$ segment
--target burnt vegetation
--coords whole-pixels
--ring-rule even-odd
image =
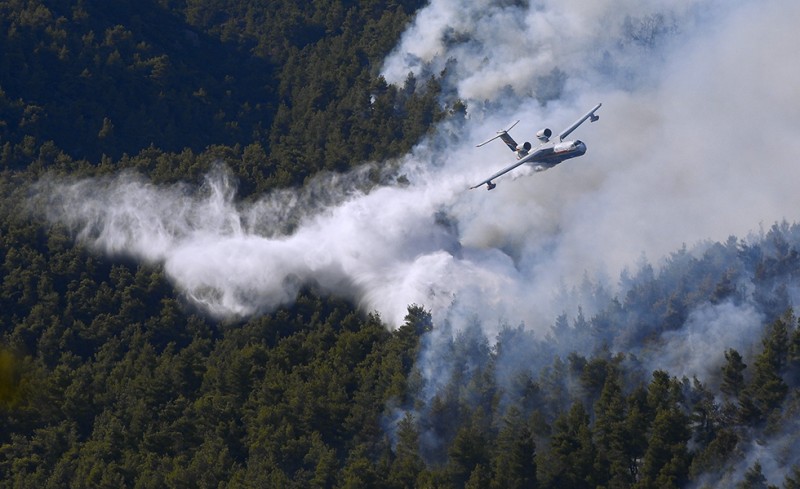
[[[243,197],[299,184],[322,170],[345,171],[366,161],[384,161],[403,154],[442,118],[463,116],[462,102],[442,98],[438,79],[408,79],[404,87],[388,86],[376,70],[422,1],[224,2],[159,0],[129,2],[14,0],[0,4],[0,234],[0,487],[320,487],[665,488],[727,480],[730,486],[767,487],[763,464],[747,459],[748,448],[794,428],[800,403],[800,328],[790,300],[800,273],[800,227],[782,222],[758,237],[679,250],[658,267],[646,264],[620,278],[622,295],[595,290],[596,314],[554,318],[553,333],[544,339],[520,327],[506,326],[495,339],[485,337],[479,325],[445,336],[423,307],[411,304],[404,324],[391,331],[378,315],[361,313],[348,303],[305,288],[292,306],[236,323],[214,322],[192,310],[156,267],[95,255],[75,243],[68,230],[42,221],[29,213],[26,186],[46,173],[88,177],[132,168],[158,183],[197,180],[220,160],[232,169]],[[693,310],[724,305],[756,311],[760,322],[747,350],[720,343],[705,355],[722,360],[704,377],[682,377],[644,361],[687,323]],[[427,386],[419,356],[428,341],[439,341],[447,376],[433,393]],[[631,39],[644,43],[667,28],[655,17],[648,32],[631,28]],[[800,487],[800,471],[785,466],[778,484]]]

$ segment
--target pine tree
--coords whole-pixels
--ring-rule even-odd
[[[491,472],[484,464],[478,464],[472,471],[469,478],[463,487],[466,489],[484,489],[488,487],[491,482]]]
[[[628,487],[633,481],[631,471],[631,460],[627,457],[632,450],[628,445],[628,438],[625,425],[627,408],[621,389],[618,369],[610,364],[603,389],[598,400],[595,404],[594,438],[597,449],[597,461],[595,465],[599,484],[612,488]]]
[[[690,436],[689,419],[682,411],[682,398],[680,385],[676,379],[670,379],[666,372],[656,371],[648,389],[648,404],[655,414],[652,423],[647,447],[640,472],[640,478],[635,487],[642,489],[659,488],[680,488],[688,477],[689,456],[687,446]]]
[[[723,376],[720,390],[729,396],[738,396],[741,391],[744,387],[744,377],[743,372],[747,367],[738,351],[732,348],[724,352],[726,362],[722,369]]]
[[[555,421],[549,450],[543,453],[541,457],[537,457],[537,465],[540,481],[543,487],[554,488],[563,488],[588,489],[597,487],[593,465],[597,455],[597,450],[592,440],[592,433],[589,426],[589,416],[581,403],[574,403],[569,412],[561,415]]]
[[[777,489],[775,486],[769,485],[762,471],[762,467],[760,461],[756,461],[754,465],[747,470],[742,481],[735,487],[738,489]]]
[[[418,477],[420,473],[424,468],[424,464],[419,455],[419,437],[414,418],[411,413],[407,413],[397,426],[397,435],[398,439],[395,451],[397,455],[391,465],[389,477],[392,483],[401,488],[414,488]]]
[[[491,486],[498,489],[537,488],[535,455],[536,447],[531,432],[522,418],[519,410],[513,405],[508,411],[503,421],[503,427],[499,433],[495,447],[495,454],[492,460],[492,470],[494,474]]]
[[[780,407],[788,392],[788,386],[782,376],[788,360],[788,325],[794,322],[792,312],[787,312],[784,316],[773,322],[766,331],[762,340],[763,350],[756,356],[753,366],[753,376],[744,393],[747,399],[742,399],[742,408],[749,408],[742,410],[744,419],[766,420],[772,412]]]
[[[647,403],[647,392],[643,385],[639,385],[629,396],[626,402],[628,409],[625,421],[626,445],[628,451],[629,463],[629,470],[632,480],[637,480],[640,468],[641,460],[643,459],[647,446],[647,435],[652,419],[651,412]]]
[[[693,440],[701,446],[699,447],[704,447],[714,439],[721,417],[719,405],[714,401],[714,394],[710,391],[695,377],[689,390],[689,401],[691,405],[691,420],[693,427]]]
[[[689,458],[687,446],[689,439],[688,419],[676,408],[669,408],[658,411],[652,426],[652,431],[648,441],[648,447],[645,454],[641,471],[641,478],[635,487],[642,488],[657,488],[662,489],[682,487],[688,476],[688,466]]]
[[[462,424],[455,437],[448,452],[449,458],[447,469],[453,484],[457,487],[464,486],[478,466],[489,467],[490,461],[488,450],[488,438],[481,425],[482,414],[478,408],[471,419]]]
[[[800,383],[800,324],[798,324],[799,319],[793,325],[790,337],[790,341],[788,352],[787,379],[792,387],[797,387]]]

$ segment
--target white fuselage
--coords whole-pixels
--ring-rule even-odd
[[[549,147],[540,148],[537,152],[536,157],[528,162],[538,171],[542,171],[553,167],[565,160],[572,158],[581,156],[587,152],[586,144],[579,140],[569,141],[558,142]]]

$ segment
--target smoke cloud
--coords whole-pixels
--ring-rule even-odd
[[[210,175],[203,188],[157,187],[129,174],[98,181],[42,183],[52,197],[50,218],[71,225],[80,240],[105,253],[125,254],[163,266],[180,291],[218,317],[251,315],[291,301],[300,284],[310,281],[350,297],[398,325],[409,303],[424,304],[438,317],[477,315],[488,324],[521,322],[545,329],[561,311],[575,312],[576,304],[557,303],[558,290],[585,277],[613,277],[643,255],[656,260],[682,245],[746,234],[760,223],[794,218],[800,197],[793,186],[800,174],[794,155],[800,154],[800,143],[790,131],[800,124],[800,67],[790,62],[798,35],[790,20],[800,7],[787,0],[724,3],[700,0],[677,2],[535,2],[529,6],[514,3],[433,1],[422,9],[383,69],[388,81],[400,82],[409,71],[420,73],[448,68],[446,78],[471,111],[463,127],[442,126],[437,140],[422,142],[402,163],[411,184],[361,191],[362,171],[347,175],[324,175],[300,192],[278,191],[252,204],[236,203],[235,190],[223,170]],[[465,189],[510,162],[510,152],[500,143],[477,149],[473,146],[513,120],[522,119],[512,134],[524,141],[545,125],[559,131],[600,100],[599,123],[583,125],[575,134],[588,144],[588,154],[535,176],[523,168],[498,180],[498,189],[492,192]]]
[[[545,125],[557,131],[598,101],[604,102],[599,123],[581,127],[576,134],[589,145],[588,155],[541,174],[498,179],[498,190],[457,201],[449,207],[459,224],[460,243],[467,248],[500,250],[512,259],[522,278],[505,300],[535,307],[509,307],[511,324],[519,318],[536,331],[547,330],[537,322],[562,310],[575,314],[578,303],[591,315],[593,305],[587,296],[556,295],[564,283],[576,287],[586,273],[618,293],[617,285],[600,278],[616,276],[643,256],[658,263],[672,251],[688,244],[690,253],[703,253],[702,240],[724,241],[730,235],[744,236],[763,223],[797,219],[798,197],[792,188],[800,170],[796,162],[800,145],[792,133],[800,121],[800,66],[788,61],[799,36],[792,23],[800,7],[787,1],[590,2],[473,3],[434,1],[420,13],[384,66],[385,77],[399,84],[409,73],[445,73],[459,95],[468,101],[470,119],[466,133],[476,143],[516,119],[523,120],[512,133],[531,135]],[[764,318],[756,306],[747,300],[742,303],[705,304],[690,312],[681,330],[664,332],[648,349],[635,351],[647,369],[667,369],[672,375],[715,379],[726,348],[735,348],[747,355],[758,342]],[[749,447],[741,465],[729,468],[728,475],[737,476],[759,458],[771,483],[780,483],[788,465],[797,461],[797,449],[785,445],[783,435]],[[508,151],[500,143],[465,157],[464,174],[501,160]],[[421,370],[439,376],[447,373],[434,351],[421,356]]]
[[[192,301],[217,317],[245,317],[291,302],[302,284],[312,282],[380,313],[391,325],[399,325],[410,303],[422,304],[455,330],[479,323],[489,339],[505,324],[521,324],[545,336],[558,313],[593,313],[590,296],[563,293],[590,277],[616,293],[618,284],[611,278],[644,258],[658,261],[683,245],[746,235],[761,224],[799,218],[800,140],[794,133],[800,125],[800,65],[794,61],[800,40],[800,3],[790,0],[717,0],[481,1],[432,0],[418,15],[382,68],[387,81],[401,84],[411,71],[418,77],[445,72],[445,85],[467,103],[469,115],[462,127],[444,123],[435,138],[421,142],[400,164],[410,184],[363,190],[364,169],[345,175],[320,175],[302,191],[277,191],[251,203],[237,203],[234,186],[223,168],[211,174],[202,188],[156,186],[132,174],[86,181],[41,181],[38,196],[47,196],[50,219],[70,225],[79,240],[104,253],[126,255],[163,266],[173,283]],[[702,376],[721,361],[705,355],[742,344],[761,318],[751,306],[725,303],[692,311],[683,331],[663,337],[664,349],[652,353],[652,368],[683,367],[679,373]],[[603,102],[598,123],[586,123],[573,134],[588,145],[588,154],[536,175],[523,168],[496,180],[496,191],[466,190],[511,161],[512,155],[499,141],[478,149],[473,146],[515,120],[522,120],[511,132],[518,141],[530,140],[544,126],[559,132],[596,103]],[[419,364],[430,379],[447,374],[434,352],[427,351]]]

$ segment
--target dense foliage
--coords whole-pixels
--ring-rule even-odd
[[[393,45],[419,2],[378,1],[353,3],[334,0],[298,4],[294,2],[214,2],[126,1],[118,2],[17,0],[0,4],[0,139],[3,169],[28,169],[34,159],[41,167],[64,166],[66,158],[141,168],[157,179],[184,179],[197,173],[195,161],[206,148],[236,160],[234,167],[246,194],[273,186],[297,185],[320,169],[343,170],[369,160],[381,160],[406,152],[446,111],[458,110],[460,103],[453,101],[451,110],[439,104],[439,86],[435,79],[417,81],[411,75],[402,89],[387,85],[377,73],[381,60]]]
[[[440,118],[461,114],[460,102],[442,99],[437,79],[408,79],[404,87],[388,86],[376,72],[420,1],[227,2],[159,0],[129,2],[16,0],[0,3],[0,409],[0,487],[334,487],[659,488],[727,482],[727,486],[768,487],[762,464],[749,458],[749,446],[793,429],[800,402],[800,329],[789,298],[800,274],[800,227],[778,224],[758,239],[709,244],[702,250],[678,250],[658,270],[649,265],[622,277],[622,298],[594,291],[599,307],[593,317],[557,318],[550,338],[540,338],[523,328],[507,327],[495,338],[485,337],[478,323],[456,332],[435,324],[422,306],[410,306],[404,325],[391,332],[377,315],[358,312],[353,305],[306,287],[292,306],[242,322],[214,322],[198,313],[172,289],[161,269],[117,258],[100,257],[75,244],[65,228],[46,224],[28,212],[26,185],[46,171],[83,176],[134,167],[156,182],[196,179],[219,159],[231,167],[245,196],[278,186],[297,185],[320,170],[343,170],[368,160],[382,161],[405,152]],[[714,352],[725,362],[705,379],[680,377],[645,361],[703,305],[751,306],[763,321],[761,336],[747,352],[720,343]],[[433,343],[446,373],[434,390],[424,362]],[[800,486],[800,470],[787,470],[780,481],[788,488]]]

